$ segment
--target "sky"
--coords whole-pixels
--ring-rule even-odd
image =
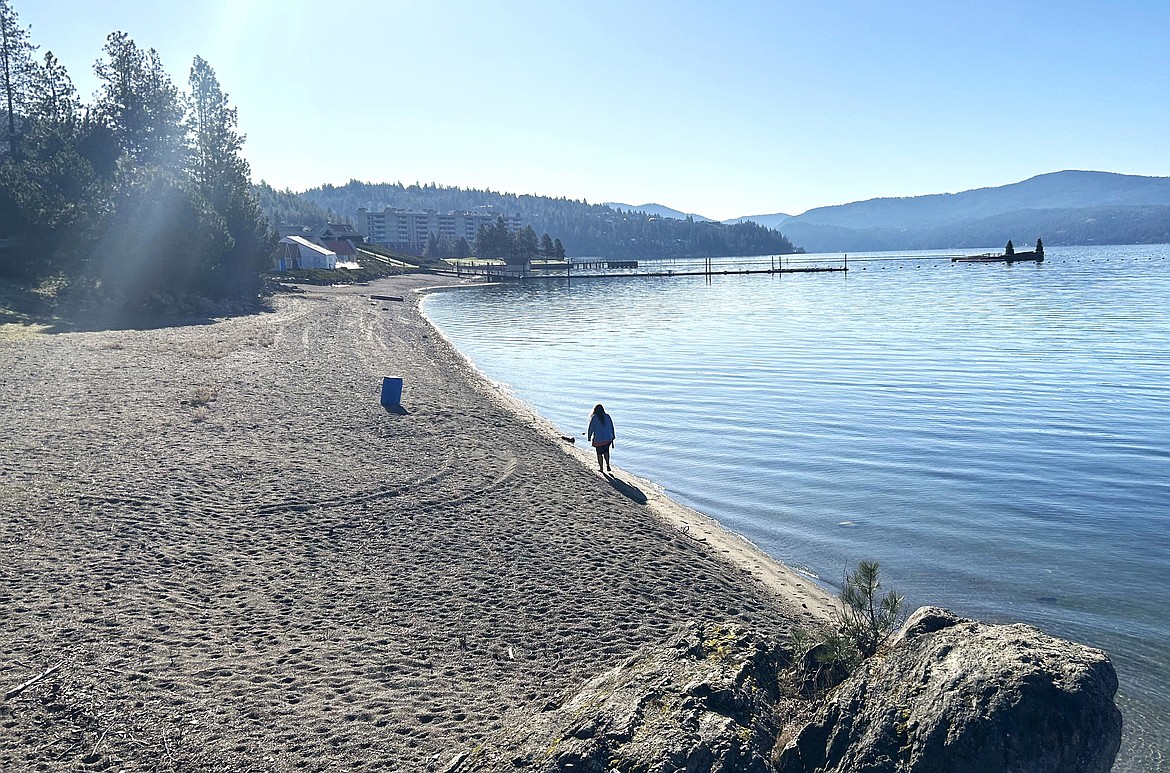
[[[142,48],[155,48],[176,84],[184,88],[196,54],[210,62],[238,115],[254,180],[295,190],[350,181],[420,182],[630,204],[658,203],[717,219],[809,209],[871,198],[951,192],[1016,182],[1044,172],[1077,169],[1170,176],[1170,4],[1163,0],[1013,0],[961,1],[775,0],[642,2],[542,0],[332,0],[191,0],[8,0],[34,43],[58,57],[87,102],[99,86],[92,69],[110,32],[124,31]]]

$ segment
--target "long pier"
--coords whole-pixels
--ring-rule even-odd
[[[601,278],[616,279],[647,277],[706,277],[709,282],[714,276],[837,273],[844,275],[851,271],[963,266],[980,265],[962,261],[970,255],[923,251],[907,254],[887,253],[831,256],[827,255],[807,256],[803,255],[753,256],[714,258],[683,258],[623,259],[587,258],[564,261],[535,262],[522,270],[501,265],[465,265],[435,272],[451,276],[477,276],[497,282],[554,279],[572,280]],[[1014,262],[1000,260],[1004,265],[1011,266]],[[1037,267],[1044,263],[1032,261]]]
[[[740,259],[730,263],[723,263],[711,258],[702,259],[702,268],[696,266],[700,259],[613,260],[595,259],[568,261],[561,265],[541,266],[520,270],[513,270],[500,266],[459,266],[453,274],[480,276],[497,281],[519,281],[551,279],[591,279],[701,277],[740,275],[830,273],[848,273],[848,257],[844,256],[839,265],[784,265],[782,256],[779,261],[774,257],[747,261]],[[686,265],[676,268],[661,268],[663,262],[675,265],[681,262]]]
[[[615,273],[600,273],[558,274],[547,276],[529,273],[523,278],[566,278],[577,279],[610,278],[659,277],[685,277],[727,275],[770,274],[847,272],[848,268],[844,266],[837,267],[808,267],[752,269],[717,269],[698,271],[646,271]]]

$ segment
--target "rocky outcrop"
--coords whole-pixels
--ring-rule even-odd
[[[876,773],[957,773],[965,771],[1028,773],[1106,772],[1111,768],[1120,745],[1121,716],[1113,701],[1118,681],[1108,657],[1102,651],[1050,637],[1027,625],[990,625],[963,619],[937,608],[922,608],[912,615],[884,652],[866,662],[860,671],[838,687],[817,714],[777,756],[778,773],[844,773],[849,770]]]
[[[1118,682],[1111,663],[1102,651],[1050,637],[1026,625],[990,625],[962,619],[938,608],[920,608],[885,648],[837,687],[814,713],[791,692],[801,677],[790,652],[736,626],[693,625],[666,645],[643,653],[591,681],[564,702],[454,758],[439,769],[447,773],[499,771],[598,773],[935,773],[1052,773],[1109,771],[1120,745],[1121,717],[1113,701]],[[793,723],[800,713],[812,714],[812,721]],[[776,749],[782,725],[787,743]]]
[[[513,731],[491,739],[477,750],[459,755],[446,766],[446,773],[468,773],[472,771],[561,771],[577,773],[685,771],[689,773],[768,773],[779,725],[776,709],[780,671],[789,663],[785,651],[736,626],[693,625],[667,645],[644,652],[591,681],[559,707],[551,707]]]

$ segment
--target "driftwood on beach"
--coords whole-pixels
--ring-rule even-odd
[[[36,676],[5,692],[4,699],[9,700],[16,697],[39,682],[57,672],[63,664],[62,662],[50,667]]]

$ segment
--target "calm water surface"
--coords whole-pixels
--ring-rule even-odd
[[[1051,633],[1107,649],[1119,671],[1127,734],[1116,771],[1161,771],[1170,752],[1170,306],[1170,246],[1050,248],[1044,264],[956,264],[929,254],[850,256],[850,273],[617,279],[548,280],[435,294],[423,305],[427,314],[481,369],[571,435],[584,431],[592,404],[603,401],[618,426],[615,463],[660,484],[670,496],[717,518],[776,557],[836,587],[845,568],[861,559],[878,559],[887,585],[905,593],[909,608],[930,603],[983,619],[1030,622]]]

